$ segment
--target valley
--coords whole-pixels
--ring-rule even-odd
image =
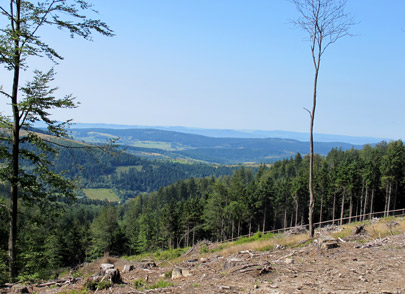
[[[278,160],[291,157],[298,153],[307,154],[309,149],[309,142],[285,138],[269,137],[265,138],[260,135],[256,138],[220,137],[212,137],[195,134],[156,129],[149,129],[135,128],[131,129],[81,128],[72,128],[71,135],[75,140],[93,143],[104,143],[111,139],[117,139],[117,144],[126,151],[142,157],[158,159],[169,159],[182,161],[201,162],[214,164],[273,163]],[[318,154],[325,155],[333,148],[342,148],[342,150],[347,150],[352,148],[361,149],[363,145],[340,142],[315,142],[315,147]]]

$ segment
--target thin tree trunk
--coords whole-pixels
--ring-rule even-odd
[[[234,219],[232,219],[232,228],[231,231],[232,229],[231,237],[232,242],[234,238]]]
[[[332,207],[333,211],[332,213],[333,225],[335,222],[335,218],[336,202],[336,194],[334,194],[333,199],[333,209]]]
[[[309,192],[310,196],[309,209],[309,234],[311,238],[314,237],[314,232],[313,219],[314,213],[315,199],[313,185],[314,149],[313,138],[313,130],[315,115],[316,106],[317,98],[317,85],[320,65],[322,50],[321,45],[321,41],[318,45],[319,47],[318,53],[316,58],[315,53],[315,45],[316,41],[314,37],[311,49],[315,71],[313,93],[313,101],[312,110],[310,113],[310,156],[309,179]]]
[[[285,208],[284,213],[284,221],[283,228],[285,229],[287,226],[287,211]]]
[[[265,203],[263,215],[263,234],[265,231],[266,223],[266,219],[267,205],[266,200]]]
[[[13,115],[12,138],[12,160],[11,165],[12,171],[10,185],[10,199],[11,203],[10,208],[10,217],[11,215],[9,230],[8,254],[9,258],[9,269],[11,281],[14,281],[17,276],[16,261],[16,251],[17,229],[18,207],[18,193],[19,171],[19,155],[20,133],[20,121],[18,105],[18,91],[19,85],[20,63],[20,52],[19,48],[20,46],[18,37],[16,37],[14,43],[14,68],[13,85],[11,98]],[[19,0],[15,0],[16,10],[16,14],[15,19],[11,20],[13,29],[19,33],[20,31],[20,21],[21,1]]]
[[[345,194],[345,187],[343,187],[343,193],[342,197],[341,210],[340,221],[340,225],[344,224],[343,223],[344,210]]]
[[[295,203],[296,208],[295,211],[295,226],[297,226],[298,222],[298,211],[299,209],[298,204],[298,200],[296,200]]]
[[[370,209],[370,213],[369,218],[370,220],[372,216],[374,211],[373,212],[374,200],[375,189],[373,187],[371,195]]]
[[[356,216],[357,215],[358,216],[360,215],[360,218],[357,220],[361,221],[362,220],[362,216],[361,215],[362,215],[364,200],[365,184],[364,179],[362,179],[362,188],[360,200],[360,209],[357,202]],[[360,212],[357,211],[359,210]]]
[[[390,215],[389,214],[390,209],[391,205],[392,189],[392,185],[390,181],[389,188],[388,201],[386,213],[386,216]]]
[[[353,196],[351,190],[350,192],[350,196],[349,201],[350,199],[349,208],[349,223],[353,222],[352,221],[353,209]]]
[[[189,236],[190,232],[189,225],[187,226],[186,241],[186,247],[189,247]]]
[[[224,226],[224,220],[222,217],[221,224],[221,241],[224,241],[225,239],[224,235],[225,237]]]
[[[364,222],[367,208],[368,196],[368,186],[367,186],[365,191],[365,195],[364,204],[362,215],[363,213],[362,219]]]
[[[385,198],[384,213],[384,217],[388,216],[387,215],[388,205],[389,186],[389,183],[387,183],[386,190]]]
[[[397,195],[398,193],[398,182],[395,183],[394,195],[393,204],[393,208],[391,209],[396,210]]]
[[[323,194],[321,198],[320,211],[319,222],[322,223],[323,217],[322,219],[323,207]],[[319,225],[322,226],[322,224]]]

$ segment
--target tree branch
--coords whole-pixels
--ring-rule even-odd
[[[310,110],[304,107],[302,108],[307,111],[310,117],[312,117],[312,114]]]
[[[22,42],[21,47],[22,48],[23,48],[29,39],[33,40],[33,37],[37,31],[43,24],[45,21],[47,16],[50,12],[52,7],[56,1],[54,1],[56,0],[52,1],[48,7],[48,8],[45,12],[42,18],[35,29],[34,29],[30,35],[26,37],[24,41]]]

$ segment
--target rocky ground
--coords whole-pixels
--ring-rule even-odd
[[[258,293],[401,293],[405,293],[405,232],[381,238],[373,239],[365,235],[354,235],[344,238],[335,239],[328,234],[322,234],[313,242],[303,243],[291,248],[276,245],[274,250],[264,252],[260,251],[246,250],[231,254],[215,253],[201,255],[197,247],[191,250],[176,264],[167,263],[159,265],[152,261],[130,262],[121,259],[113,260],[115,266],[120,272],[123,283],[101,290],[97,288],[96,293]],[[57,283],[50,282],[27,287],[30,292],[43,293],[79,293],[86,281],[86,277],[75,280],[61,281]],[[172,284],[160,288],[145,290],[139,286],[147,286],[162,280]],[[11,288],[2,290],[6,292],[11,292]],[[138,290],[133,284],[138,284]],[[130,271],[129,265],[133,266]]]

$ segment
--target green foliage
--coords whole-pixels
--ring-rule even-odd
[[[98,200],[106,200],[109,202],[119,202],[120,200],[117,194],[115,193],[110,189],[104,189],[100,188],[98,189],[83,189],[83,191],[88,198]]]
[[[74,290],[64,291],[59,292],[57,293],[64,294],[85,294],[89,293],[87,289],[83,289],[79,290],[73,289]]]
[[[209,251],[209,249],[207,245],[204,244],[200,246],[199,251],[200,254],[208,253]]]
[[[21,278],[34,279],[51,275],[57,267],[72,266],[107,253],[131,255],[127,259],[138,261],[149,259],[164,261],[179,257],[192,246],[203,240],[216,241],[251,234],[251,237],[240,238],[232,244],[238,244],[275,238],[275,234],[263,233],[263,229],[277,229],[307,221],[308,195],[306,190],[308,157],[297,156],[278,162],[270,167],[261,166],[255,174],[245,168],[228,177],[193,178],[175,183],[150,194],[139,196],[123,205],[108,205],[102,202],[81,199],[77,205],[70,202],[63,204],[64,212],[40,214],[44,207],[22,205],[20,245],[19,244]],[[404,171],[399,150],[401,144],[390,147],[390,143],[373,147],[367,146],[361,151],[332,150],[327,157],[315,156],[315,191],[322,197],[315,207],[315,218],[330,219],[338,219],[343,205],[343,216],[364,212],[383,210],[388,206],[389,188],[382,179],[387,171],[379,163],[385,161],[392,166],[389,170],[399,178]],[[403,195],[405,191],[405,183],[392,181],[391,207],[404,208]],[[6,260],[7,227],[5,221],[0,226],[0,237],[3,241],[0,253]],[[216,252],[226,248],[227,244],[222,244],[210,250],[206,242],[200,242],[200,253]],[[7,220],[7,209],[0,209],[0,219]],[[352,230],[345,230],[335,235],[341,237],[352,234]],[[268,245],[259,250],[271,250],[273,245]],[[389,147],[398,152],[388,153]],[[386,154],[398,154],[393,157]]]
[[[134,287],[138,290],[143,290],[143,289],[147,283],[146,282],[144,279],[137,279],[133,281],[133,283]]]
[[[157,282],[147,286],[144,288],[148,290],[155,289],[165,288],[169,287],[174,286],[174,284],[165,280],[160,280]]]
[[[256,241],[263,238],[265,236],[262,232],[258,232],[253,235],[254,236],[248,237],[246,237],[240,238],[234,242],[233,242],[235,245],[240,244],[246,243],[254,241]]]
[[[190,248],[188,247],[183,248],[171,249],[163,251],[159,251],[154,254],[155,260],[172,260],[181,256],[185,253],[186,253],[189,248],[190,250]]]
[[[93,258],[99,257],[107,253],[112,253],[112,254],[120,252],[121,238],[122,236],[118,222],[118,218],[117,209],[113,206],[109,205],[103,207],[100,212],[94,220],[90,227],[92,244],[91,247],[91,253]]]
[[[32,80],[27,82],[22,86],[20,71],[30,69],[30,57],[46,57],[54,62],[63,59],[56,50],[42,40],[41,35],[37,33],[44,27],[52,25],[69,32],[71,36],[79,36],[89,40],[93,31],[108,36],[112,36],[112,32],[107,25],[99,20],[88,18],[86,12],[95,12],[86,1],[73,0],[71,1],[9,1],[9,5],[0,5],[3,28],[0,31],[0,62],[10,73],[11,84],[7,92],[0,84],[0,94],[6,98],[10,107],[10,118],[0,114],[0,126],[2,130],[0,134],[0,183],[7,182],[10,186],[10,228],[9,257],[10,279],[14,281],[17,276],[17,239],[18,199],[21,198],[30,204],[47,205],[58,197],[74,197],[74,184],[61,173],[57,173],[52,169],[54,156],[57,151],[54,145],[59,145],[49,135],[56,137],[67,137],[66,127],[70,121],[60,123],[51,118],[51,112],[56,109],[69,109],[77,107],[71,94],[60,98],[56,97],[56,88],[51,87],[55,74],[53,68],[46,72],[32,70]],[[47,134],[39,134],[33,131],[34,124],[40,121],[47,125]]]
[[[98,282],[91,279],[87,279],[83,287],[84,290],[89,290],[94,291],[98,289],[98,290],[102,290],[107,289],[111,287],[111,282],[107,280],[101,281]]]
[[[191,248],[187,247],[186,247],[184,248],[170,249],[162,251],[163,250],[157,250],[157,251],[153,253],[149,253],[145,252],[141,254],[129,256],[123,256],[123,259],[124,258],[131,261],[140,261],[144,259],[151,259],[157,261],[168,261],[172,260],[181,256],[185,253]]]
[[[174,285],[174,284],[165,280],[160,280],[155,283],[151,284],[149,284],[143,279],[137,279],[133,281],[134,287],[138,290],[142,291],[143,290],[148,290],[155,289],[166,288]]]

